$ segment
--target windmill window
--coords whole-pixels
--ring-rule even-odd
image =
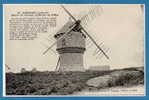
[[[82,36],[85,38],[86,38],[86,34],[85,36],[82,32]]]
[[[66,46],[66,40],[64,38],[62,41],[62,46]]]

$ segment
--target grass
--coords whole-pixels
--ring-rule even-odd
[[[6,94],[9,95],[64,95],[73,94],[73,93],[78,91],[82,91],[83,89],[90,88],[86,83],[88,80],[99,76],[110,75],[111,78],[108,80],[107,85],[104,85],[104,87],[123,86],[131,85],[144,84],[144,71],[137,70],[137,68],[132,68],[128,69],[119,70],[103,71],[95,71],[77,72],[64,72],[66,73],[60,72],[34,72],[16,73],[7,73],[6,76]],[[91,88],[100,89],[97,87],[93,87]]]

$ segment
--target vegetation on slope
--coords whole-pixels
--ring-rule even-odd
[[[96,71],[76,72],[34,72],[14,73],[7,73],[6,76],[6,94],[9,95],[65,95],[72,94],[75,92],[80,91],[87,88],[91,88],[90,87],[86,82],[90,79],[97,77],[106,75],[110,75],[111,77],[108,81],[106,85],[100,85],[97,87],[91,87],[94,88],[100,89],[100,87],[104,88],[104,87],[123,86],[131,85],[144,84],[144,71],[137,68],[129,68],[127,69],[120,70],[104,71]]]

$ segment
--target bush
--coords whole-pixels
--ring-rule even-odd
[[[141,81],[145,79],[143,78],[144,76],[141,72],[137,71],[116,71],[112,73],[111,74],[111,78],[108,82],[108,86],[110,87],[115,86],[122,86],[135,85],[140,84],[140,81],[143,82]]]
[[[85,82],[92,78],[107,75],[111,76],[110,77],[106,83],[100,84],[100,85],[97,89],[99,88],[117,86],[125,86],[129,84],[143,84],[144,82],[144,74],[142,68],[137,70],[133,68],[134,69],[128,70],[130,69],[111,71],[95,71],[77,72],[64,72],[66,73],[58,72],[36,72],[14,73],[7,73],[6,76],[6,94],[9,95],[65,95],[72,94],[75,92],[80,91],[83,89],[89,88],[95,90],[95,87],[89,87]]]

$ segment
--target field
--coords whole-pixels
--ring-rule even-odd
[[[128,86],[132,86],[137,85],[144,84],[144,72],[143,67],[139,67],[135,68],[130,68],[118,70],[102,71],[95,71],[75,72],[34,72],[14,73],[6,73],[6,95],[68,95],[85,90],[93,91],[95,90],[99,90],[104,88],[108,88],[118,86],[123,86],[127,87]],[[108,75],[110,77],[106,80],[105,81],[104,79],[102,83],[99,79],[96,83],[97,83],[97,86],[92,86],[87,83],[88,80],[98,77],[103,77]],[[99,80],[99,84],[98,82]]]

